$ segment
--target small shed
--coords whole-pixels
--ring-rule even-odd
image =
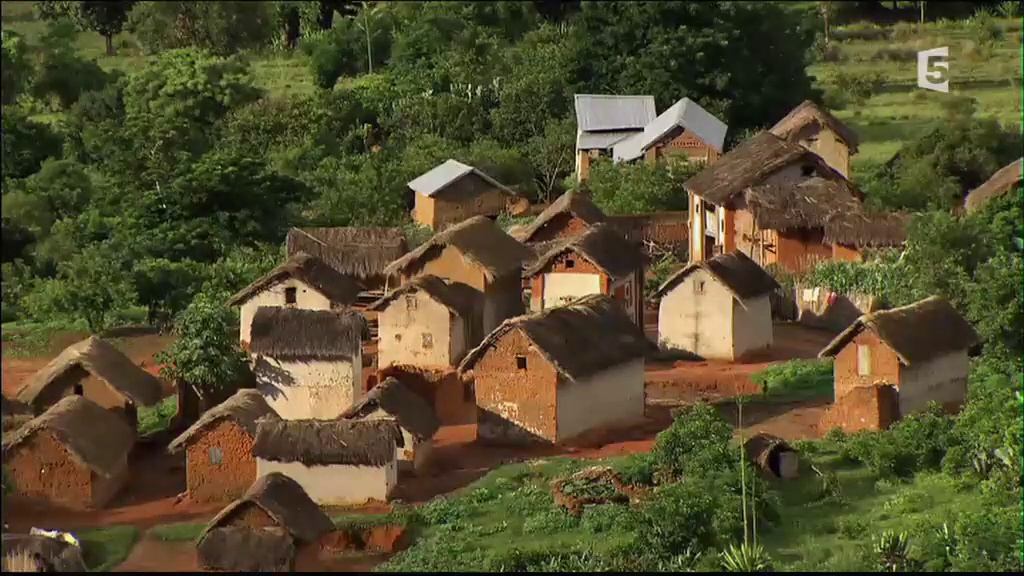
[[[226,304],[240,307],[240,341],[244,347],[250,344],[252,326],[256,312],[262,307],[279,307],[312,310],[343,310],[355,303],[363,288],[354,276],[340,273],[322,260],[302,251],[292,255],[284,262],[231,297]]]
[[[706,358],[736,360],[751,352],[766,349],[772,345],[774,331],[771,311],[770,294],[779,288],[778,283],[760,266],[739,250],[688,265],[665,281],[653,296],[660,298],[658,328],[660,344],[664,349],[689,351]]]
[[[342,417],[353,420],[387,418],[395,419],[402,430],[404,446],[397,449],[397,456],[400,469],[419,471],[427,464],[433,445],[433,437],[440,425],[433,409],[425,400],[393,377],[385,380],[374,388],[359,402],[351,407]]]
[[[309,310],[296,308],[260,307],[253,318],[249,350],[254,359],[253,371],[257,380],[257,388],[270,406],[281,418],[292,419],[315,418],[336,418],[362,394],[362,336],[366,328],[365,318],[353,311]]]
[[[137,423],[137,408],[156,405],[163,397],[163,389],[159,379],[134,363],[112,344],[96,336],[91,337],[67,347],[55,358],[35,374],[16,396],[16,400],[31,406],[34,414],[40,414],[66,395],[82,396],[101,406],[118,414],[134,429]]]
[[[294,480],[280,473],[270,473],[257,479],[242,497],[232,502],[212,519],[196,541],[200,564],[207,570],[250,572],[287,572],[293,570],[297,547],[316,545],[325,534],[334,530],[334,523],[310,498]]]
[[[494,218],[514,207],[518,200],[517,195],[511,190],[480,170],[453,159],[448,160],[409,182],[408,186],[415,194],[414,220],[436,231],[473,216],[482,216]]]
[[[959,408],[966,398],[969,370],[969,350],[981,342],[974,328],[948,301],[939,296],[933,296],[910,305],[866,314],[841,333],[819,353],[819,357],[834,357],[835,402],[842,398],[855,388],[885,384],[895,387],[898,392],[899,416],[905,416],[925,408],[932,400],[950,409]]]
[[[398,473],[396,447],[404,448],[404,439],[398,423],[391,419],[360,420],[281,420],[261,419],[252,451],[257,460],[257,475],[279,472],[294,479],[317,504],[338,506],[364,504],[370,501],[386,501],[397,483]]]
[[[709,163],[714,161],[723,153],[727,128],[725,123],[688,98],[682,98],[659,115],[645,126],[643,130],[616,143],[613,150],[613,158],[619,162],[629,162],[643,158],[650,163],[679,156],[684,157],[687,161],[696,163],[700,162]]]
[[[187,492],[190,500],[197,502],[211,502],[228,501],[242,496],[256,478],[256,464],[251,452],[258,419],[278,416],[258,391],[249,389],[238,391],[222,403],[208,410],[190,427],[170,443],[168,450],[171,454],[185,452]]]
[[[588,178],[591,162],[600,157],[611,157],[614,144],[640,132],[656,117],[656,108],[653,96],[645,95],[574,94],[574,104],[577,127],[576,152],[576,170],[577,180],[582,182]]]
[[[781,438],[769,434],[759,433],[747,440],[744,444],[745,453],[748,460],[767,474],[778,478],[787,479],[797,478],[799,471],[799,462],[797,452]]]
[[[855,131],[839,120],[826,109],[807,99],[796,107],[770,129],[771,133],[790,142],[798,143],[819,155],[831,166],[845,177],[850,177],[850,158],[858,152],[859,138]]]
[[[461,282],[445,280],[429,273],[412,279],[371,305],[369,309],[378,314],[378,333],[377,366],[382,367],[393,365],[413,365],[423,367],[443,367],[457,365],[469,348],[469,336],[481,320],[483,295],[470,286]]]
[[[134,432],[118,417],[86,398],[73,395],[61,399],[42,414],[3,438],[3,462],[18,497],[28,500],[79,509],[102,508],[119,493],[129,478],[128,455],[134,443]]]

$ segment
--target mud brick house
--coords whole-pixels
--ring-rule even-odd
[[[625,310],[638,326],[643,325],[643,296],[645,257],[639,244],[626,239],[620,231],[606,224],[599,224],[578,236],[559,242],[536,260],[524,272],[524,277],[529,283],[531,310],[535,312],[563,304],[591,294],[604,294],[612,296],[622,304]]]
[[[660,297],[658,327],[660,345],[666,349],[685,350],[706,358],[736,360],[750,353],[770,347],[773,343],[773,329],[770,294],[780,286],[763,268],[741,252],[735,251],[700,262],[692,263],[670,277],[655,293],[655,297]]]
[[[244,495],[227,506],[210,521],[197,540],[198,560],[205,570],[252,572],[288,572],[293,570],[296,555],[303,550],[317,546],[321,538],[335,529],[333,522],[313,501],[294,480],[280,473],[270,473],[253,482]]]
[[[462,380],[455,367],[447,367],[443,369],[431,368],[423,368],[407,365],[391,365],[381,369],[369,379],[372,386],[391,378],[396,378],[408,389],[414,392],[426,401],[432,408],[441,425],[449,425],[476,424],[476,406],[471,383]]]
[[[655,102],[653,96],[629,95],[605,95],[575,94],[574,103],[577,126],[576,155],[576,169],[577,181],[581,182],[587,179],[592,160],[601,157],[612,158],[615,143],[641,132],[656,116]]]
[[[240,390],[225,401],[205,412],[200,419],[169,444],[168,451],[173,454],[185,452],[188,499],[194,502],[222,502],[241,497],[256,479],[256,464],[251,452],[258,419],[265,417],[278,417],[259,392],[255,390]]]
[[[571,190],[566,192],[553,202],[527,226],[512,236],[526,244],[542,243],[558,240],[565,240],[579,235],[596,225],[606,220],[605,213],[585,194]]]
[[[618,162],[631,162],[642,158],[647,162],[653,164],[660,160],[671,161],[676,158],[684,158],[687,162],[708,164],[715,161],[723,152],[727,129],[727,125],[693,101],[687,98],[682,98],[646,125],[643,130],[615,143],[613,150],[613,159]]]
[[[370,306],[369,310],[378,313],[379,330],[377,366],[384,367],[395,364],[425,367],[444,367],[457,365],[469,349],[468,340],[474,326],[479,326],[482,307],[482,294],[467,284],[446,281],[436,276],[429,274],[413,278]]]
[[[122,417],[135,430],[137,423],[137,408],[156,405],[163,397],[162,385],[158,379],[137,365],[110,343],[96,336],[92,336],[70,346],[35,374],[17,394],[15,399],[30,406],[34,414],[40,414],[66,395],[82,396]]]
[[[494,221],[482,216],[474,216],[437,234],[428,241],[389,265],[385,272],[389,274],[400,274],[404,283],[417,276],[431,274],[448,281],[465,283],[482,294],[479,326],[474,325],[467,344],[472,347],[505,319],[521,314],[524,310],[521,288],[523,263],[534,256],[531,250],[507,234]]]
[[[231,297],[227,305],[240,307],[240,341],[243,347],[247,347],[251,338],[250,334],[256,311],[262,307],[275,307],[310,310],[338,310],[348,308],[355,302],[362,289],[355,277],[340,273],[322,260],[301,251],[289,257],[286,261]]]
[[[118,494],[127,482],[129,475],[127,459],[134,442],[133,430],[120,418],[97,404],[81,396],[72,395],[61,399],[47,410],[9,435],[4,435],[2,446],[3,464],[18,498],[73,509],[87,509],[102,508]]]
[[[834,398],[837,402],[856,388],[877,385],[892,385],[898,392],[898,415],[904,416],[925,408],[929,402],[934,401],[949,408],[958,408],[966,398],[969,369],[968,351],[980,341],[974,329],[949,302],[937,295],[913,304],[864,315],[838,336],[820,353],[820,357],[834,357],[835,392]]]
[[[866,246],[892,245],[904,241],[903,218],[887,214],[873,214],[863,209],[862,195],[853,185],[815,153],[800,145],[783,140],[768,132],[762,132],[724,155],[713,165],[707,167],[684,184],[690,195],[690,261],[694,262],[739,249],[763,266],[774,263],[790,271],[797,271],[820,260],[836,258],[859,259],[859,249]],[[839,249],[828,242],[831,237],[837,245],[849,241]]]
[[[453,159],[450,159],[407,183],[409,188],[415,193],[413,220],[436,231],[473,216],[485,216],[493,219],[505,212],[516,212],[525,203],[514,192],[478,169]]]
[[[318,505],[358,505],[373,501],[385,502],[398,481],[397,448],[404,448],[404,438],[397,422],[390,419],[358,420],[291,420],[263,419],[259,421],[252,453],[257,460],[257,472],[259,476],[278,472],[293,478]]]
[[[439,427],[439,422],[431,405],[421,397],[394,378],[388,378],[374,388],[358,403],[352,406],[342,417],[353,420],[392,419],[396,421],[402,431],[404,446],[396,448],[399,470],[421,471],[428,464],[433,445],[433,437]]]
[[[850,157],[857,153],[859,141],[857,133],[826,110],[808,100],[800,104],[770,129],[771,133],[785,140],[799,144],[814,152],[844,177],[849,178],[850,172]]]
[[[644,356],[654,347],[616,301],[606,295],[590,295],[563,306],[507,320],[464,358],[459,368],[460,374],[473,377],[478,411],[478,438],[485,442],[518,444],[559,442],[593,429],[640,418],[644,416]]]
[[[307,310],[294,308],[260,307],[253,316],[250,349],[258,389],[272,409],[284,419],[335,418],[359,398],[363,389],[361,343],[366,321],[353,311]]]
[[[1019,196],[1019,191],[1022,181],[1022,167],[1024,167],[1024,158],[1020,158],[997,171],[991,178],[968,194],[964,203],[965,210],[969,213],[975,212],[994,199],[1015,191]]]

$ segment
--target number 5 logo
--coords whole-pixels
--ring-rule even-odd
[[[917,85],[921,88],[945,93],[949,93],[949,81],[948,76],[950,68],[948,60],[949,52],[948,46],[917,52]]]

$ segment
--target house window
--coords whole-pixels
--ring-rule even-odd
[[[516,363],[517,369],[522,370],[527,370],[527,358],[522,355],[516,355]]]
[[[704,294],[705,290],[705,281],[698,281],[694,283],[694,294]]]
[[[80,383],[76,383],[73,387],[73,394],[79,396],[83,396],[84,394],[84,388],[82,384]]]
[[[801,174],[805,177],[809,177],[813,176],[814,172],[814,165],[803,165],[801,168]]]
[[[417,309],[417,302],[414,296],[408,294],[405,299],[406,303],[406,307],[408,311],[413,311]]]
[[[475,391],[473,382],[465,382],[463,385],[463,398],[464,402],[475,402]]]
[[[432,349],[433,343],[432,334],[426,333],[422,333],[422,347],[425,349]]]
[[[858,345],[857,349],[858,371],[858,375],[863,376],[867,376],[871,374],[871,367],[870,350],[869,346],[863,345]]]
[[[297,299],[297,288],[293,287],[289,287],[285,289],[285,305],[292,305],[296,303]]]
[[[223,458],[223,452],[222,448],[218,447],[211,447],[209,450],[209,459],[211,465],[221,465]]]
[[[401,342],[402,338],[402,334],[400,333],[396,333],[394,336],[395,341],[397,342]]]
[[[809,137],[807,140],[807,144],[811,146],[815,145],[818,141],[818,136],[813,136],[815,137]]]
[[[575,263],[573,259],[567,259],[565,262],[565,266],[567,269],[571,269],[575,267]]]

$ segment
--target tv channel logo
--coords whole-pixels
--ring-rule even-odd
[[[949,73],[950,67],[948,59],[949,55],[949,46],[917,52],[917,85],[921,88],[945,93],[949,93]]]

